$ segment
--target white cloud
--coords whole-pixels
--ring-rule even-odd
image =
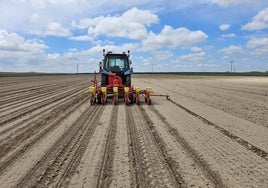
[[[158,34],[156,34],[152,32],[150,32],[146,39],[142,41],[143,48],[146,50],[152,50],[164,48],[175,48],[179,46],[188,46],[192,44],[199,43],[205,41],[208,37],[204,32],[200,31],[191,31],[186,28],[181,27],[176,29],[175,29],[170,26],[165,25],[161,32]]]
[[[30,15],[29,18],[31,22],[36,22],[40,21],[40,15],[38,13],[34,13]]]
[[[250,31],[256,30],[260,30],[268,28],[268,8],[266,8],[258,12],[258,14],[253,18],[251,22],[249,22],[246,24],[242,26],[242,30],[252,30]]]
[[[71,37],[72,35],[72,33],[66,28],[65,28],[60,24],[56,22],[52,22],[48,24],[47,24],[46,28],[42,29],[33,29],[29,30],[29,33],[32,34],[40,36],[49,36],[66,37]],[[74,39],[75,41],[75,38]]]
[[[227,30],[232,26],[228,24],[223,24],[219,26],[219,29],[223,31]]]
[[[258,48],[250,52],[250,55],[256,57],[268,57],[268,46],[264,46],[259,48]]]
[[[189,49],[193,52],[201,52],[203,50],[201,48],[194,46],[195,47],[192,47]]]
[[[71,34],[68,29],[65,28],[60,24],[56,22],[51,22],[53,23],[49,23],[47,26],[47,28],[45,32],[44,31],[44,35],[56,36],[65,37],[71,36]]]
[[[155,62],[160,62],[169,58],[173,56],[173,53],[171,51],[167,50],[158,50],[160,51],[156,51],[152,52],[152,55],[153,59],[151,59]]]
[[[30,71],[34,70],[32,68],[41,61],[45,58],[45,50],[47,47],[42,41],[35,39],[26,39],[16,33],[10,33],[5,30],[0,30],[0,56],[1,64],[3,61],[4,65],[5,66],[1,67],[0,67],[2,71]]]
[[[236,36],[236,34],[232,33],[228,34],[224,34],[220,36],[223,38],[235,38]]]
[[[251,0],[205,0],[205,2],[215,4],[223,8],[226,8],[233,5],[244,4],[246,3],[251,4],[262,2],[264,0],[253,0],[255,1]]]
[[[96,17],[94,18],[82,19],[77,23],[73,21],[71,26],[82,29],[88,28],[88,35],[94,37],[102,35],[113,37],[121,37],[133,39],[144,39],[147,35],[147,31],[146,26],[150,26],[150,25],[159,21],[158,17],[154,14],[147,10],[141,10],[136,8],[132,8],[121,15],[111,16],[110,15],[105,17],[103,16]]]
[[[90,42],[94,41],[94,38],[91,37],[87,35],[82,35],[84,36],[75,36],[69,37],[70,40],[81,41],[92,41]]]
[[[228,56],[235,56],[243,54],[244,52],[241,46],[236,46],[233,45],[229,46],[230,47],[220,49],[219,52],[223,53]]]
[[[254,38],[250,40],[247,43],[247,47],[250,48],[251,48],[250,55],[257,57],[261,56],[265,56],[268,57],[268,38]]]
[[[97,55],[95,54],[101,54],[103,49],[105,49],[107,51],[112,51],[114,53],[118,53],[127,52],[127,50],[130,50],[130,52],[135,51],[137,51],[140,47],[138,43],[125,43],[121,45],[98,45],[91,48],[89,50],[93,56],[93,54]],[[98,56],[99,58],[99,55]]]
[[[53,60],[58,59],[60,56],[60,54],[56,53],[54,54],[47,54],[47,58]]]
[[[198,62],[204,59],[205,57],[205,52],[201,51],[203,52],[192,53],[185,55],[183,55],[178,58],[179,62],[187,63],[188,62]]]
[[[31,7],[38,9],[43,9],[50,6],[55,5],[63,5],[74,4],[72,5],[83,3],[87,1],[83,0],[29,0],[31,1],[25,0],[13,0],[11,1],[17,4],[21,4],[28,3],[32,6]]]
[[[250,40],[247,42],[247,47],[252,48],[263,46],[268,46],[268,38],[254,38]]]
[[[45,49],[48,47],[40,41],[38,40],[29,40],[31,39],[26,40],[21,36],[20,36],[16,33],[8,33],[8,31],[4,30],[0,30],[0,51],[13,52],[19,52],[19,51],[27,53],[30,52],[30,53],[37,52],[41,52]]]

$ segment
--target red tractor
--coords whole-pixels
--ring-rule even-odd
[[[140,104],[140,95],[144,95],[145,101],[149,104],[151,104],[151,98],[150,98],[152,91],[150,87],[148,87],[144,90],[142,90],[138,87],[134,88],[131,84],[131,75],[133,70],[130,66],[132,61],[129,59],[130,55],[129,49],[127,55],[124,51],[122,54],[114,54],[110,51],[106,53],[103,49],[103,54],[104,58],[99,64],[99,71],[101,74],[101,84],[99,87],[97,84],[96,74],[94,75],[93,86],[89,88],[90,96],[90,100],[91,104],[97,103],[101,104],[105,104],[107,101],[107,97],[112,96],[114,104],[117,104],[120,98],[123,98],[125,104],[135,103]],[[168,99],[168,95],[158,95],[154,94],[154,96],[166,96]]]

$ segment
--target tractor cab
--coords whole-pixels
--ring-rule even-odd
[[[123,73],[127,70],[129,70],[129,63],[130,65],[128,58],[125,54],[107,54],[105,57],[104,62],[103,69],[105,69],[109,72],[115,73],[119,75]]]
[[[114,54],[110,51],[106,53],[105,54],[105,49],[103,52],[104,59],[100,63],[100,72],[102,73],[101,82],[101,86],[106,86],[110,84],[111,84],[110,81],[109,76],[117,76],[117,78],[121,79],[123,85],[129,87],[131,86],[131,74],[132,70],[130,67],[131,62],[129,59],[129,50],[127,54],[123,52],[122,54]]]

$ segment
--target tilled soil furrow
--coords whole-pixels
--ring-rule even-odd
[[[262,125],[258,125],[249,121],[217,109],[206,104],[181,95],[178,90],[172,89],[170,85],[165,85],[163,88],[158,88],[162,92],[166,90],[170,91],[171,99],[176,102],[185,107],[191,111],[199,115],[223,128],[229,132],[248,142],[252,145],[268,153],[268,147],[267,136],[268,132],[267,128],[263,127]],[[265,116],[265,112],[261,112],[263,113],[258,116],[262,119],[261,117]],[[240,113],[243,114],[243,111]]]
[[[55,78],[56,79],[52,81],[50,80],[54,78],[49,78],[51,79],[45,80],[39,80],[37,79],[36,81],[30,80],[32,81],[26,80],[21,80],[21,81],[16,83],[12,83],[11,86],[13,88],[7,89],[4,86],[2,91],[1,89],[0,96],[0,97],[4,97],[18,94],[22,94],[26,92],[33,91],[33,90],[46,89],[52,86],[62,85],[68,85],[72,83],[81,83],[81,79],[73,79],[74,80],[73,81],[67,80],[69,79],[64,78],[60,81],[58,79],[60,78]],[[26,82],[28,84],[23,84]],[[73,78],[70,78],[71,80]]]
[[[185,107],[179,104],[172,100],[168,100],[172,103],[184,110],[188,113],[198,118],[204,122],[205,123],[212,126],[221,132],[221,133],[230,138],[234,141],[238,143],[247,149],[253,152],[259,156],[263,158],[268,161],[268,154],[266,151],[262,150],[261,149],[257,147],[245,140],[232,133],[220,126],[214,123],[199,115]]]
[[[46,98],[57,93],[59,93],[68,90],[68,88],[69,86],[74,87],[77,85],[82,85],[80,86],[84,85],[80,83],[75,85],[74,84],[67,86],[66,84],[60,85],[54,88],[50,88],[50,87],[40,90],[42,91],[34,92],[29,92],[29,94],[25,95],[20,95],[17,97],[12,97],[9,99],[0,102],[0,106],[1,108],[0,113],[4,113],[3,112],[11,109],[19,105],[21,105],[29,103],[29,101],[32,102],[39,100],[42,98]]]
[[[245,187],[251,187],[255,186],[258,187],[267,183],[268,179],[266,177],[268,166],[267,160],[257,155],[243,146],[223,134],[212,126],[205,123],[200,119],[180,108],[176,108],[170,107],[170,102],[162,101],[161,105],[158,105],[159,112],[165,117],[168,124],[178,132],[181,137],[185,139],[202,161],[201,162],[208,165],[209,168],[214,172],[219,174],[224,185],[228,187],[238,187],[242,185]]]
[[[232,88],[225,86],[221,86],[221,87],[202,84],[199,84],[199,86],[207,87],[212,88],[213,88],[225,91],[227,90],[232,92],[234,91],[242,94],[246,94],[245,93],[250,95],[254,97],[257,95],[259,95],[261,97],[267,97],[267,94],[264,92],[259,92],[252,90],[248,90],[248,88],[246,88],[242,90],[243,89]]]
[[[90,129],[94,129],[90,132],[93,133],[96,126],[92,127],[89,125],[94,124],[101,113],[101,109],[103,109],[100,105],[99,107],[90,109],[85,111],[69,128],[59,139],[47,153],[47,154],[43,156],[39,163],[31,169],[17,185],[19,187],[46,187],[58,182],[62,178],[64,178],[65,171],[72,165],[75,160],[76,154],[78,154],[79,150],[81,151],[82,145],[87,143],[86,140]],[[63,177],[60,176],[63,175]]]
[[[44,106],[57,101],[63,98],[64,98],[69,95],[76,91],[81,90],[82,90],[86,87],[84,86],[73,89],[70,90],[66,92],[59,94],[55,96],[51,96],[50,98],[42,100],[41,102],[37,102],[33,105],[28,106],[23,108],[19,110],[6,115],[0,117],[1,118],[0,122],[0,126],[11,121],[20,117],[35,110],[40,108]]]
[[[29,127],[29,131],[24,132],[24,134],[19,134],[15,136],[13,140],[7,140],[6,144],[8,145],[4,146],[1,146],[1,148],[6,148],[0,151],[1,155],[0,164],[1,173],[6,168],[11,165],[20,157],[27,151],[36,143],[59,125],[60,125],[60,122],[68,116],[80,106],[87,101],[87,95],[84,94],[74,100],[70,101],[62,106],[65,109],[59,108],[60,109],[54,111],[54,114],[53,113],[47,114],[48,115],[39,121],[37,119],[37,122],[33,122],[31,127]],[[55,119],[51,119],[51,115],[55,116]],[[38,131],[38,129],[41,131],[33,133],[33,131]]]
[[[166,81],[159,81],[163,84],[155,83],[152,84],[160,88],[165,88],[166,92],[172,93],[191,99],[192,101],[196,101],[225,112],[252,122],[252,123],[256,123],[265,127],[267,127],[268,117],[264,115],[268,113],[268,107],[267,103],[268,97],[264,96],[260,97],[256,96],[254,98],[248,94],[231,94],[231,92],[225,91],[225,92],[208,88],[198,86],[194,87],[195,84],[191,83],[186,83],[182,84],[179,82],[176,86],[181,89],[175,91],[173,88],[174,83]]]
[[[25,91],[21,90],[22,91],[16,91],[20,93],[8,93],[1,97],[0,104],[2,106],[7,103],[11,103],[14,101],[18,101],[23,99],[30,98],[34,95],[38,95],[53,91],[60,90],[69,86],[74,86],[78,84],[82,84],[77,81],[76,82],[72,82],[68,83],[69,82],[56,83],[48,84],[44,86],[35,88],[36,87],[32,87],[31,89]]]
[[[61,95],[65,93],[77,90],[82,90],[80,89],[85,88],[85,84],[79,84],[79,85],[68,88],[61,89],[52,91],[44,94],[33,96],[33,99],[29,99],[25,98],[24,100],[20,101],[18,101],[12,105],[6,107],[2,107],[2,108],[0,111],[1,116],[0,117],[4,117],[8,115],[6,114],[10,114],[15,113],[25,108],[27,108],[26,109],[36,105],[37,104],[48,99],[56,97]]]
[[[129,147],[129,151],[128,156],[131,164],[130,167],[130,171],[132,175],[131,178],[132,181],[135,186],[131,186],[134,187],[138,187],[136,188],[143,187],[146,185],[145,179],[145,174],[143,170],[142,169],[141,161],[138,159],[141,159],[141,156],[139,152],[136,151],[138,151],[138,147],[135,132],[136,134],[135,125],[135,120],[133,116],[129,107],[126,107],[126,117],[127,129],[129,136],[128,141]]]
[[[58,177],[54,182],[55,187],[67,187],[73,174],[76,173],[76,170],[81,161],[81,159],[85,152],[89,143],[91,140],[92,136],[95,132],[96,129],[98,125],[98,121],[103,111],[103,106],[100,113],[100,110],[93,118],[93,115],[91,120],[90,118],[88,124],[87,122],[87,127],[89,127],[86,131],[86,133],[82,140],[80,145],[75,150],[74,154],[71,155],[71,158],[67,165],[63,169],[58,176]]]
[[[177,184],[181,187],[185,187],[185,182],[181,174],[178,172],[175,164],[171,157],[168,155],[167,150],[165,146],[164,142],[160,136],[155,130],[154,124],[153,121],[145,111],[144,108],[141,108],[141,113],[146,121],[148,123],[144,124],[149,128],[151,132],[150,132],[154,138],[155,142],[159,147],[163,156],[164,156],[164,160],[165,160],[172,173],[176,180]]]
[[[118,109],[117,118],[117,126],[115,138],[115,147],[113,163],[113,168],[111,182],[108,187],[134,187],[136,186],[134,170],[131,161],[133,157],[131,150],[131,143],[129,133],[127,118],[126,113],[126,108],[129,106],[123,105],[119,105]]]
[[[75,172],[71,175],[70,180],[66,181],[63,185],[63,187],[69,186],[70,187],[97,187],[98,181],[102,167],[103,163],[103,158],[105,154],[105,149],[110,128],[112,115],[112,110],[115,106],[107,104],[104,108],[103,114],[99,117],[96,129],[90,140],[89,144],[88,144],[84,153],[79,163],[76,167]],[[96,108],[94,105],[92,108]]]
[[[27,129],[30,125],[31,124],[35,123],[44,119],[47,115],[59,110],[66,109],[65,106],[72,101],[76,100],[79,96],[83,95],[83,91],[78,91],[60,100],[50,104],[32,112],[30,116],[25,116],[16,120],[15,121],[4,126],[0,127],[0,143],[2,140],[6,140],[21,132],[23,129]]]
[[[138,106],[131,106],[128,108],[133,110],[127,113],[134,122],[132,126],[136,128],[130,127],[132,140],[135,144],[134,149],[135,149],[134,153],[136,164],[134,165],[138,166],[138,171],[139,175],[137,179],[140,187],[180,187],[181,183],[175,176],[166,161],[160,148],[155,139],[151,133],[151,131],[148,126],[149,126],[150,122],[148,122],[144,116],[142,111],[140,110]]]
[[[159,145],[161,149],[164,154],[167,161],[174,174],[177,174],[178,179],[187,187],[196,187],[225,187],[219,174],[211,169],[208,164],[191,146],[184,137],[182,137],[176,129],[175,129],[167,122],[165,117],[153,106],[147,108],[146,114],[148,121],[152,121],[150,128]],[[169,137],[173,137],[178,144],[180,144],[172,148],[169,147],[174,144],[174,140],[167,141]],[[179,149],[180,154],[173,154]],[[175,158],[173,158],[168,155],[175,155]],[[160,121],[158,126],[156,119]],[[149,116],[150,113],[151,115],[153,119],[152,120]],[[167,131],[168,135],[165,134],[165,131]],[[179,175],[177,171],[181,171]],[[160,128],[163,126],[164,130]],[[186,180],[184,182],[183,176]],[[183,156],[183,153],[187,154]],[[161,121],[161,126],[159,125]],[[188,159],[191,158],[191,160]]]
[[[45,155],[48,155],[51,150],[57,142],[66,132],[83,113],[88,110],[90,106],[88,102],[84,101],[79,106],[75,106],[72,112],[66,117],[59,120],[53,131],[50,131],[46,134],[29,148],[19,157],[15,160],[12,160],[12,165],[10,165],[6,168],[4,170],[0,176],[0,182],[2,182],[1,186],[6,187],[15,187],[24,177],[29,172],[37,165],[40,163]]]
[[[112,180],[113,165],[115,150],[115,140],[117,127],[118,109],[118,105],[113,108],[112,111],[112,112],[110,124],[108,134],[106,141],[105,150],[102,161],[101,169],[98,176],[97,187],[101,187],[101,188],[105,187],[109,187],[110,184]]]

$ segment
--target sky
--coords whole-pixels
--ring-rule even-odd
[[[131,52],[132,66],[135,72],[216,72],[222,72],[231,71],[236,72],[259,71],[268,71],[268,0],[262,0],[101,0],[95,1],[89,0],[0,0],[0,72],[32,72],[67,73],[76,73],[77,69],[81,73],[98,71],[98,64],[103,59],[102,50],[110,51],[114,53]]]

